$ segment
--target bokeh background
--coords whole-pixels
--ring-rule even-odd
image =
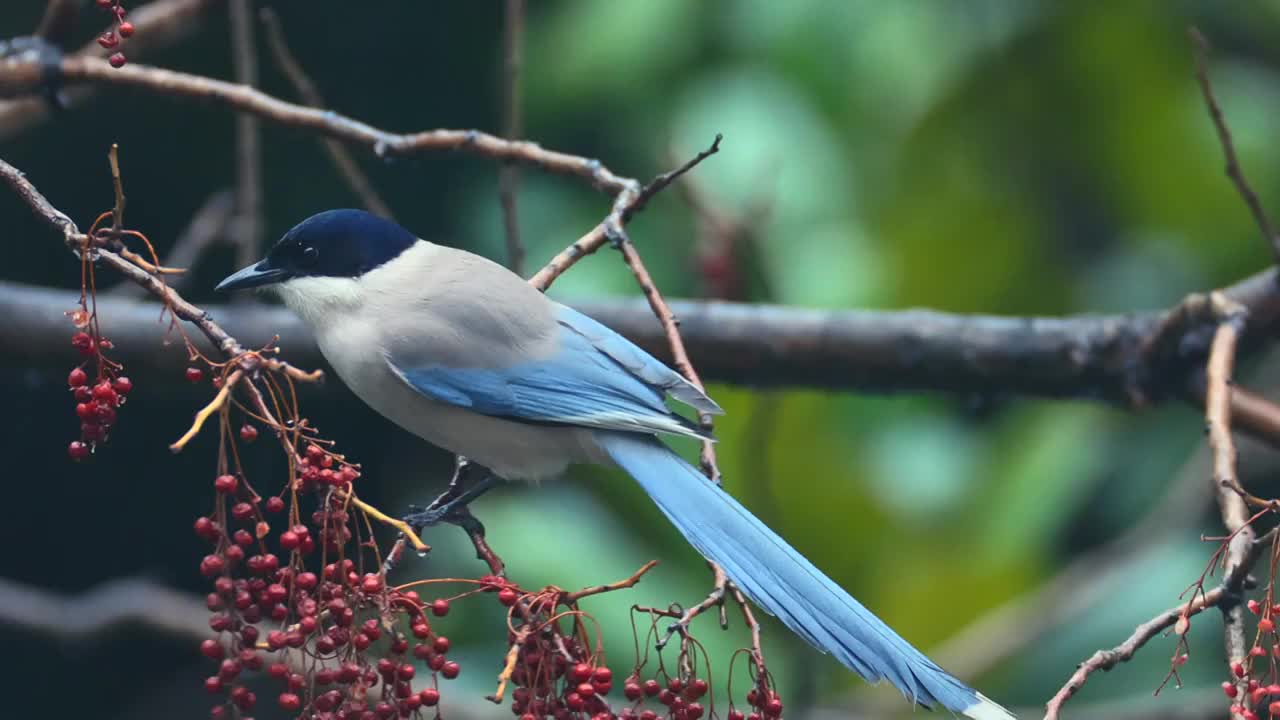
[[[524,68],[526,135],[551,148],[599,158],[621,174],[647,178],[724,134],[723,151],[697,169],[693,181],[704,200],[753,224],[742,300],[828,308],[908,308],[1023,315],[1156,309],[1263,268],[1270,255],[1222,172],[1222,156],[1195,83],[1186,26],[1197,23],[1216,46],[1210,69],[1246,169],[1265,202],[1280,213],[1280,7],[1277,3],[976,1],[965,3],[737,0],[531,1]],[[1118,644],[1137,623],[1166,607],[1200,574],[1212,549],[1199,536],[1216,531],[1198,414],[1184,405],[1135,415],[1088,403],[989,397],[896,396],[712,386],[727,415],[717,428],[726,487],[910,640],[1011,707],[1040,706],[1093,650]],[[138,575],[193,594],[205,592],[191,520],[209,509],[214,440],[204,436],[178,457],[166,449],[208,394],[178,376],[142,376],[109,447],[85,466],[64,460],[76,426],[62,383],[75,358],[69,344],[64,359],[37,367],[15,366],[0,347],[5,505],[0,576],[66,595]],[[290,43],[334,109],[389,129],[500,128],[501,3],[275,2]],[[165,249],[210,194],[234,184],[233,116],[220,108],[112,89],[91,104],[0,144],[0,153],[83,226],[111,203],[106,147],[120,143],[132,224]],[[505,488],[475,506],[519,582],[572,587],[620,578],[653,557],[664,563],[634,590],[589,601],[618,666],[632,653],[628,605],[697,601],[709,587],[705,568],[634,487],[607,472],[578,471],[541,489]],[[205,663],[191,642],[132,626],[92,637],[59,638],[1,625],[6,713],[120,718],[203,717]],[[402,223],[424,237],[500,258],[504,251],[495,162],[454,153],[381,163],[359,151],[358,156]],[[1160,637],[1118,671],[1094,677],[1068,710],[1069,717],[1220,716],[1221,621],[1209,614],[1194,621],[1183,689],[1152,695],[1167,671],[1174,640]],[[428,499],[444,480],[449,459],[371,413],[335,381],[304,393],[305,413],[366,466],[365,497],[391,510]],[[269,240],[314,211],[356,203],[310,134],[264,126],[265,218]],[[871,688],[770,623],[765,647],[791,710],[895,718],[911,712],[889,687]],[[631,232],[666,295],[703,298],[710,291],[696,259],[705,234],[692,207],[673,190],[635,220]],[[580,181],[524,171],[519,214],[532,268],[598,222],[608,203]],[[447,618],[464,672],[449,696],[488,718],[508,713],[484,704],[504,643],[496,606],[473,602]],[[77,264],[9,193],[0,193],[6,257],[0,279],[76,288]],[[226,13],[213,11],[195,37],[144,62],[229,79],[231,70]],[[618,258],[605,251],[573,268],[551,291],[560,300],[636,295],[634,281]],[[433,531],[434,554],[407,564],[400,576],[480,574],[460,532]],[[1070,566],[1077,572],[1012,624],[965,633],[985,613],[1038,590]],[[696,627],[720,672],[746,637],[736,619],[725,633],[708,617]],[[190,297],[213,303],[212,285],[234,265],[229,245],[205,255]],[[0,37],[30,33],[45,3],[28,0],[0,12]],[[1242,472],[1263,493],[1275,480],[1275,457],[1246,443]],[[292,99],[291,88],[263,52],[262,89]],[[1243,376],[1265,394],[1279,374],[1263,360]],[[264,442],[250,453],[263,477],[280,468]],[[100,18],[88,13],[80,34],[89,39]]]

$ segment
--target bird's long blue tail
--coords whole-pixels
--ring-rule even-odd
[[[832,654],[843,664],[873,683],[886,678],[911,700],[925,707],[941,706],[976,720],[1009,720],[1015,716],[947,673],[876,617],[734,499],[654,437],[621,433],[599,433],[597,440],[603,450],[643,487],[670,521],[703,556],[721,566],[733,582],[755,603],[778,619],[818,649]]]

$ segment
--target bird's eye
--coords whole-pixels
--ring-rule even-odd
[[[311,267],[315,265],[318,260],[319,250],[311,245],[302,249],[299,260],[299,264],[304,267]]]

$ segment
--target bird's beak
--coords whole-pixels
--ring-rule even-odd
[[[270,266],[267,261],[263,260],[256,264],[244,268],[223,279],[214,289],[219,292],[224,292],[264,286],[282,282],[292,277],[288,271]]]

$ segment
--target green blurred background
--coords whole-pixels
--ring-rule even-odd
[[[598,158],[620,174],[646,178],[724,134],[723,151],[697,169],[692,182],[717,209],[754,222],[743,299],[807,307],[905,308],[1025,315],[1154,309],[1253,272],[1271,261],[1244,207],[1222,174],[1222,156],[1195,83],[1187,25],[1196,23],[1216,45],[1210,69],[1247,173],[1273,210],[1280,185],[1280,3],[1184,2],[639,0],[530,2],[524,87],[527,136],[551,148]],[[715,386],[710,391],[729,413],[717,427],[726,486],[823,569],[923,650],[939,650],[989,610],[1035,591],[1073,562],[1098,563],[987,636],[1019,647],[987,662],[982,634],[946,647],[943,663],[1010,707],[1040,706],[1094,650],[1120,643],[1138,622],[1171,605],[1201,571],[1211,550],[1199,535],[1217,533],[1197,412],[1181,405],[1137,415],[1089,404],[986,397],[876,396]],[[0,452],[7,462],[4,577],[74,594],[110,579],[138,575],[204,593],[190,521],[209,507],[214,445],[210,435],[176,458],[165,449],[206,395],[175,377],[142,377],[110,446],[87,466],[67,464],[64,448],[77,426],[61,388],[74,354],[68,345],[64,363],[22,368],[0,358],[7,414]],[[275,3],[291,45],[334,109],[394,131],[458,126],[500,131],[501,3],[370,2]],[[105,149],[120,142],[132,224],[165,248],[209,195],[234,183],[233,116],[219,108],[110,88],[95,103],[0,144],[0,153],[83,226],[111,203]],[[630,664],[629,604],[694,603],[709,587],[704,567],[633,486],[610,474],[584,471],[535,491],[508,487],[475,506],[519,583],[571,587],[622,578],[651,557],[665,562],[634,590],[589,601],[618,668]],[[134,629],[70,641],[0,626],[9,653],[6,704],[47,716],[200,717],[206,704],[199,678],[208,671],[190,643]],[[456,153],[385,162],[357,154],[401,222],[424,237],[503,258],[496,163]],[[1175,644],[1160,637],[1120,670],[1094,678],[1069,708],[1068,717],[1163,716],[1196,707],[1201,718],[1223,712],[1220,620],[1212,614],[1194,621],[1183,689],[1154,696]],[[306,413],[366,466],[365,495],[389,511],[426,500],[443,480],[449,460],[375,416],[336,383],[304,393]],[[265,212],[268,241],[314,211],[356,203],[310,134],[264,126]],[[765,646],[791,709],[882,718],[912,713],[891,688],[872,688],[771,624]],[[520,222],[534,268],[601,219],[609,202],[577,180],[523,171]],[[632,223],[632,234],[665,294],[705,297],[697,256],[705,236],[690,205],[672,190]],[[0,279],[76,288],[77,266],[19,202],[0,192],[7,258]],[[462,604],[446,621],[465,671],[450,696],[489,717],[507,714],[483,704],[503,649],[496,607]],[[212,12],[195,38],[140,61],[228,79],[231,74],[226,13]],[[559,300],[636,295],[634,281],[618,258],[606,251],[577,265],[551,291]],[[481,573],[460,534],[446,528],[431,534],[436,553],[404,566],[400,577]],[[735,617],[726,633],[708,617],[695,627],[720,672],[746,637]],[[201,303],[234,263],[226,246],[202,260],[191,297]],[[31,32],[45,3],[27,0],[0,13],[0,37]],[[1274,480],[1275,460],[1246,442],[1242,472],[1263,493]],[[262,88],[292,100],[290,88],[264,52]],[[1263,360],[1244,377],[1265,394],[1278,374]],[[251,452],[262,478],[279,465],[269,447]],[[86,12],[85,39],[101,18]]]

